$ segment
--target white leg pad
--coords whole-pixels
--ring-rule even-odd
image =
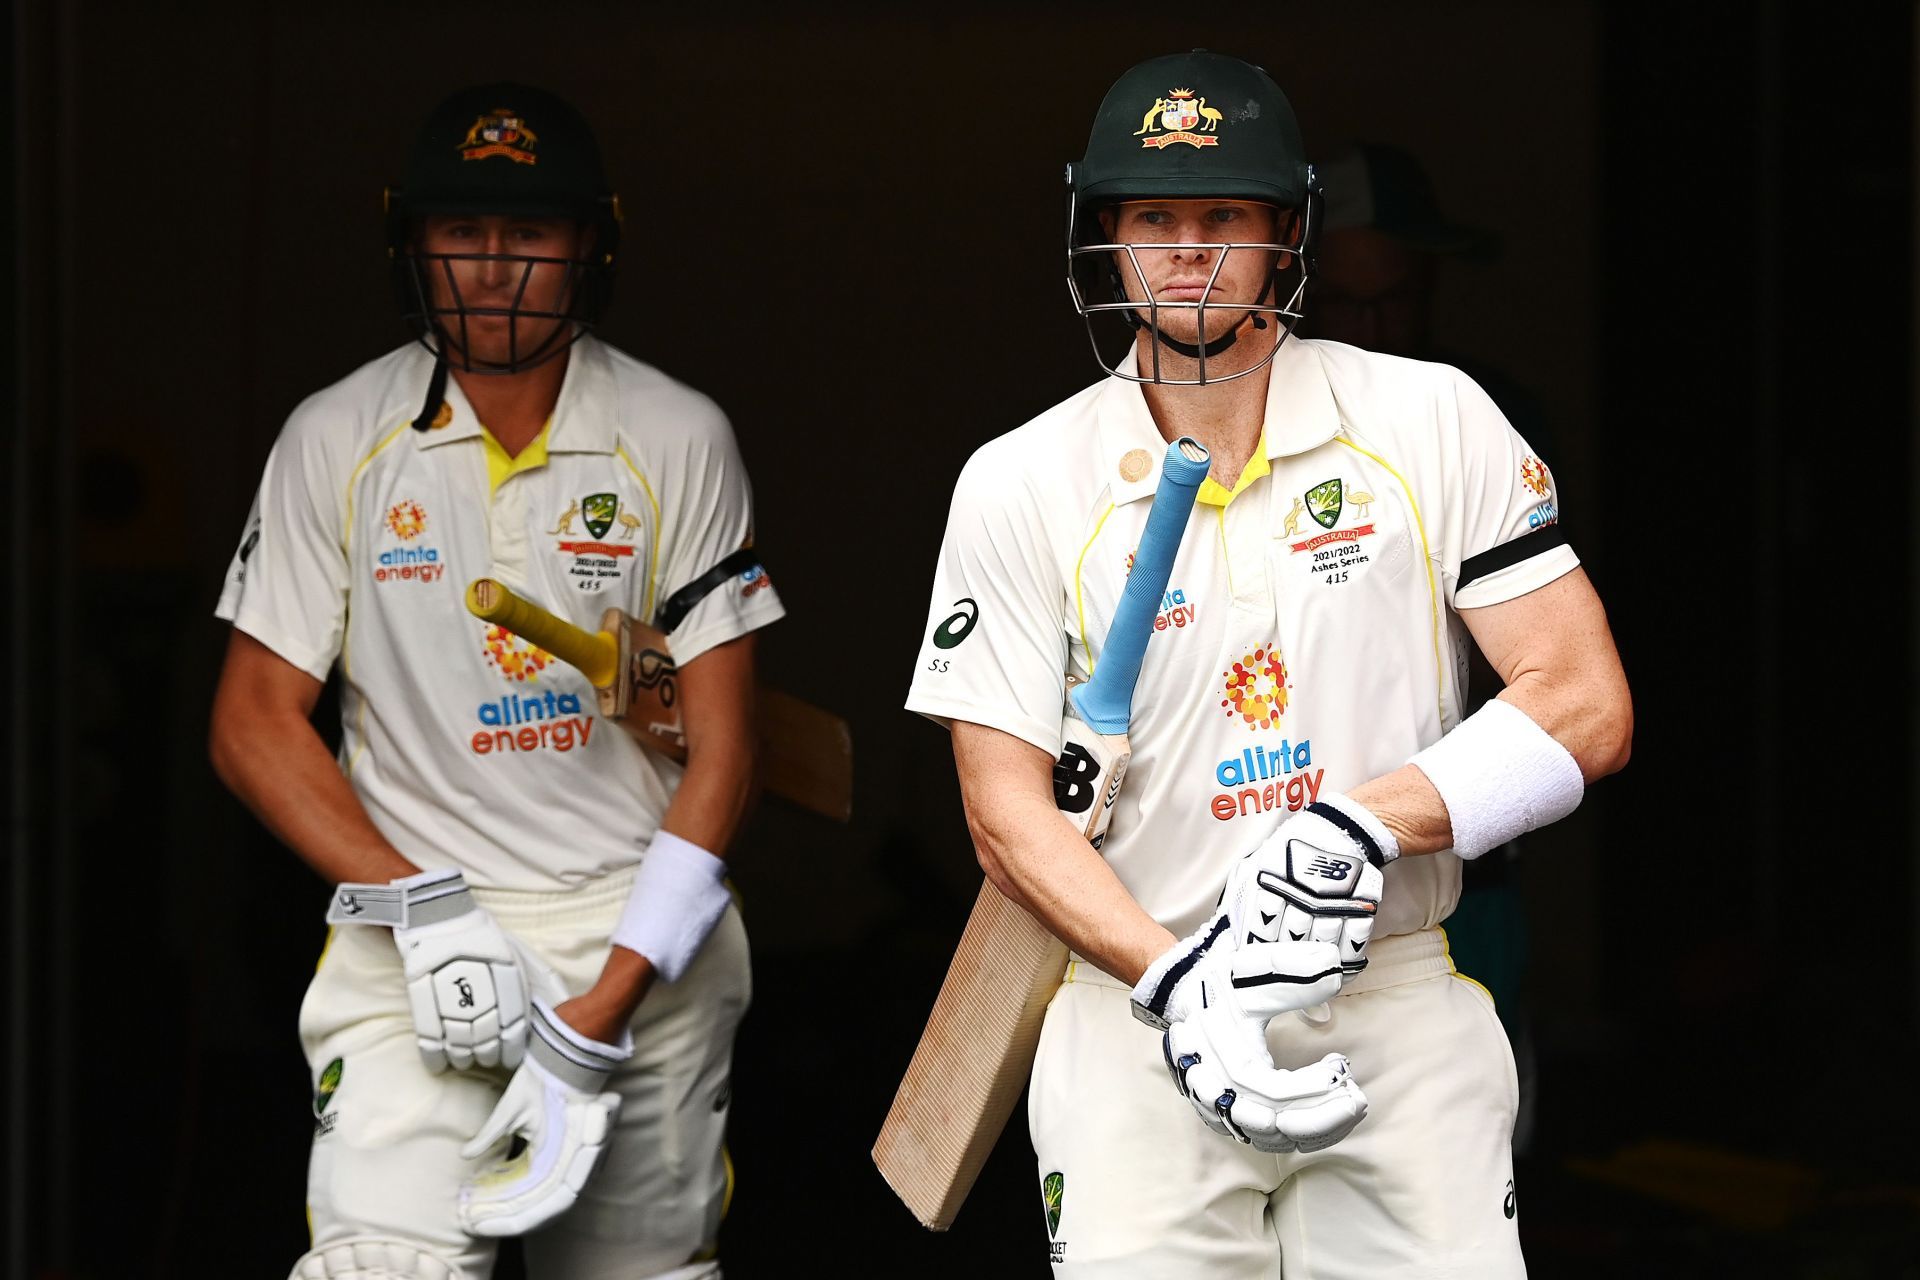
[[[465,1280],[465,1273],[439,1256],[410,1243],[387,1237],[359,1236],[330,1243],[312,1250],[296,1262],[288,1280]]]

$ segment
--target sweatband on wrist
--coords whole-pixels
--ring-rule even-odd
[[[620,920],[612,934],[612,942],[646,957],[664,981],[675,982],[685,971],[729,905],[730,894],[723,882],[725,864],[721,859],[689,841],[663,830],[656,834],[640,867]]]
[[[1576,809],[1584,792],[1584,778],[1571,753],[1520,709],[1496,697],[1435,743],[1409,758],[1431,781],[1447,807],[1454,836],[1453,851],[1462,858],[1473,859],[1520,835],[1566,817]]]

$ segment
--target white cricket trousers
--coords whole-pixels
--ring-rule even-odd
[[[1369,965],[1329,1006],[1274,1019],[1268,1041],[1278,1067],[1299,1068],[1333,1051],[1346,1054],[1370,1105],[1351,1135],[1316,1154],[1267,1155],[1208,1130],[1170,1081],[1159,1034],[1131,1017],[1128,988],[1077,959],[1049,1007],[1031,1079],[1029,1120],[1038,1163],[1037,1210],[1058,1203],[1047,1244],[1057,1280],[1518,1280],[1526,1274],[1518,1237],[1511,1145],[1518,1090],[1512,1054],[1487,992],[1453,970],[1442,930],[1375,939]]]
[[[456,1213],[458,1187],[479,1166],[458,1153],[488,1118],[508,1079],[505,1071],[428,1072],[417,1052],[399,955],[388,929],[336,928],[301,1007],[300,1032],[315,1084],[338,1061],[338,1085],[318,1116],[309,1165],[308,1209],[315,1246],[358,1235],[391,1236],[437,1252],[474,1280],[484,1280],[492,1270],[496,1245],[461,1232]],[[573,1209],[524,1241],[529,1273],[538,1280],[643,1280],[685,1268],[693,1276],[712,1254],[732,1179],[723,1146],[734,1032],[751,999],[747,941],[738,913],[731,907],[678,983],[655,983],[631,1022],[635,1054],[609,1081],[624,1101],[605,1161]],[[571,891],[544,893],[473,889],[477,902],[555,968],[572,994],[583,993],[597,980],[634,875],[627,870]]]

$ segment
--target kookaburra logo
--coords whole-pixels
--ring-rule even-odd
[[[460,994],[458,1007],[463,1008],[474,1007],[475,1001],[472,986],[470,980],[464,977],[456,977],[453,981]]]
[[[349,915],[358,915],[365,909],[358,900],[356,895],[350,891],[342,890],[338,896],[339,905],[342,912]]]

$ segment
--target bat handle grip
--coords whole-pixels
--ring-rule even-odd
[[[618,675],[618,640],[604,631],[590,633],[522,598],[495,579],[483,578],[471,582],[466,593],[466,606],[473,615],[520,636],[582,671],[597,690],[610,687]]]
[[[1184,435],[1169,445],[1155,497],[1126,583],[1111,620],[1105,646],[1091,681],[1072,690],[1069,696],[1083,720],[1101,734],[1123,733],[1128,725],[1134,687],[1182,538],[1201,486],[1209,471],[1210,455],[1203,445]]]

